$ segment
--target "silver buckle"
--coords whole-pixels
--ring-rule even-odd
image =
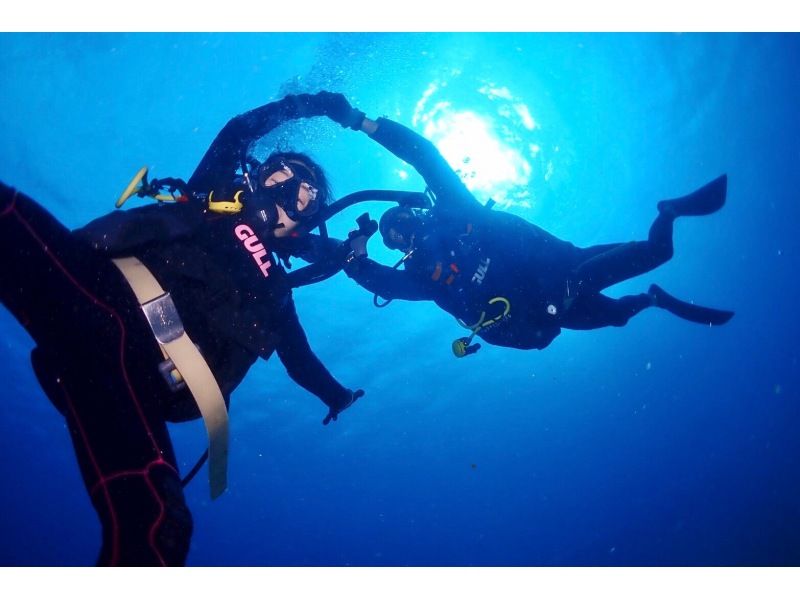
[[[165,294],[146,303],[141,306],[147,320],[158,342],[163,345],[168,343],[178,338],[184,334],[184,328],[177,310],[169,293]]]

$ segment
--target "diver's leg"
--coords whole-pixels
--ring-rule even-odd
[[[589,247],[586,251],[593,255],[580,264],[575,270],[571,279],[571,286],[577,293],[593,294],[620,282],[647,272],[668,261],[673,256],[673,226],[675,218],[682,216],[694,216],[712,214],[724,205],[727,188],[727,177],[723,175],[696,191],[684,197],[659,202],[658,207],[659,213],[650,229],[647,241],[630,242],[611,247],[608,251],[594,252]]]
[[[634,316],[644,309],[653,305],[653,299],[649,294],[643,294],[624,296],[617,299],[610,298],[601,294],[583,295],[579,296],[574,300],[561,320],[561,327],[578,330],[587,330],[610,326],[624,326]]]
[[[735,312],[701,306],[680,300],[670,295],[656,285],[651,285],[647,294],[624,296],[618,299],[609,298],[601,294],[581,295],[575,298],[562,318],[561,326],[568,329],[586,330],[609,326],[623,326],[635,315],[647,307],[659,307],[685,320],[710,326],[717,326],[727,323],[733,316]]]
[[[165,423],[153,398],[162,392],[156,385],[166,385],[162,379],[139,372],[136,364],[126,363],[119,350],[120,338],[116,338],[113,346],[99,347],[108,357],[96,355],[81,368],[74,363],[69,364],[41,349],[36,349],[32,356],[35,370],[45,392],[64,411],[84,482],[102,525],[102,544],[97,564],[124,566],[180,565],[185,563],[192,530],[192,519],[184,498],[173,450]],[[129,350],[147,349],[132,343]]]
[[[33,355],[36,373],[46,393],[66,416],[84,480],[101,520],[103,532],[102,564],[183,564],[191,536],[191,518],[186,507],[165,423],[159,410],[158,397],[167,390],[157,371],[160,353],[135,298],[115,266],[72,238],[70,232],[31,199],[0,183],[0,298],[41,347]]]
[[[601,244],[578,249],[580,253],[579,254],[578,259],[581,263],[602,254],[624,245],[625,245],[624,241],[619,243]]]
[[[95,268],[101,269],[97,276],[114,267],[112,263],[99,257],[85,244],[75,239],[69,230],[48,212],[29,197],[0,183],[0,300],[28,331],[37,343],[58,338],[62,341],[73,339],[75,334],[81,332],[77,327],[81,314],[75,312],[76,307],[95,309],[87,287],[95,283]],[[88,283],[76,278],[75,272],[85,272]],[[71,301],[76,297],[79,302],[77,306]]]
[[[673,255],[672,237],[674,217],[660,213],[652,224],[647,241],[636,241],[618,244],[607,251],[596,253],[577,267],[571,278],[571,287],[579,294],[595,294],[612,285],[647,272],[668,261]]]

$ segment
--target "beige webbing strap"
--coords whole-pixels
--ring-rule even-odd
[[[208,365],[185,331],[171,297],[162,288],[146,267],[137,258],[129,257],[112,260],[124,275],[134,292],[160,345],[184,380],[194,398],[203,417],[209,440],[209,477],[211,498],[215,499],[223,493],[227,485],[227,461],[229,440],[228,415],[221,391]]]

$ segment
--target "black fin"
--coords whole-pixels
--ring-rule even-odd
[[[721,208],[725,203],[727,191],[727,175],[722,175],[699,189],[683,197],[660,201],[658,205],[659,212],[670,214],[674,216],[698,216],[712,214]]]
[[[670,295],[658,286],[654,284],[650,286],[648,293],[653,300],[655,306],[662,308],[683,319],[701,324],[718,326],[727,323],[733,316],[735,312],[724,310],[720,310],[696,305],[682,301]]]

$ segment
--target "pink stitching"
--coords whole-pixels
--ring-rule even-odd
[[[91,461],[97,477],[102,479],[102,473],[94,454],[90,446],[88,438],[69,394],[59,381],[58,382],[82,439],[84,445]],[[103,489],[112,522],[112,549],[111,564],[117,564],[119,557],[119,539],[120,533],[119,526],[114,506],[107,488],[104,485]]]
[[[50,251],[48,247],[19,212],[15,210],[15,214],[31,235],[42,247],[45,253],[57,266],[71,283],[83,294],[89,298],[92,303],[109,312],[118,324],[121,331],[120,344],[120,362],[123,376],[131,398],[134,403],[143,425],[156,453],[162,454],[144,415],[143,411],[130,382],[124,360],[126,329],[123,321],[113,308],[107,305],[95,296],[79,283],[63,265]]]
[[[19,193],[16,189],[15,191],[10,204],[4,208],[2,212],[0,212],[0,217],[5,216],[15,211],[16,199]]]
[[[16,198],[19,192],[15,192],[11,205],[4,210],[0,216],[13,212],[32,237],[42,248],[45,254],[50,258],[69,281],[94,304],[110,313],[120,328],[120,352],[119,356],[122,373],[129,395],[133,402],[152,445],[159,457],[147,465],[144,471],[126,473],[135,475],[143,475],[160,509],[159,516],[151,527],[148,537],[152,549],[162,565],[167,565],[155,544],[155,531],[164,518],[165,505],[148,475],[150,468],[156,465],[165,465],[177,473],[175,469],[160,456],[162,453],[155,439],[130,381],[125,363],[125,348],[126,328],[124,322],[114,309],[104,303],[79,283],[60,261],[55,257],[27,220],[16,209]],[[112,521],[112,556],[110,565],[118,563],[120,550],[119,543],[120,531],[119,524],[107,486],[107,482],[127,474],[121,472],[108,477],[104,477],[89,442],[88,438],[66,389],[61,387],[99,481],[90,491],[91,496],[98,487],[102,487]]]

